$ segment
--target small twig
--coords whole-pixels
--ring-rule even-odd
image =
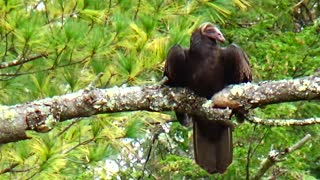
[[[251,154],[251,158],[255,152],[256,152],[258,148],[262,143],[263,141],[269,133],[270,129],[269,127],[264,133],[262,137],[260,139],[258,143],[254,149],[253,150]]]
[[[304,1],[305,0],[302,0],[296,4],[292,7],[292,9],[297,7],[301,5]]]
[[[145,170],[146,170],[146,166],[148,162],[150,159],[151,154],[153,146],[154,145],[156,140],[157,140],[159,135],[161,131],[157,130],[154,134],[152,140],[152,142],[149,146],[149,147],[146,160],[144,164],[141,176],[138,177],[138,180],[143,179]]]
[[[308,125],[319,124],[320,122],[320,118],[310,118],[298,120],[299,119],[263,119],[256,117],[252,117],[246,120],[250,121],[249,122],[262,125],[273,126],[303,126]]]
[[[253,148],[252,147],[253,143],[252,141],[248,141],[250,142],[249,147],[247,152],[246,163],[246,180],[249,180],[250,176],[250,170],[249,172],[250,168],[250,164],[252,155],[251,156]],[[253,130],[253,132],[255,132],[257,127],[257,125],[254,125]]]
[[[78,120],[81,118],[75,118],[77,119],[73,121],[66,127],[56,135],[57,137],[63,134],[70,128],[75,124],[80,121]]]
[[[15,167],[19,165],[19,163],[13,163],[15,164],[11,164],[8,168],[6,168],[0,171],[0,174],[4,174],[8,172],[12,172],[12,171]]]
[[[34,74],[38,73],[43,72],[51,71],[56,69],[65,67],[70,66],[81,63],[85,62],[90,56],[88,56],[82,59],[71,63],[65,64],[58,66],[56,66],[48,68],[42,69],[35,71],[26,72],[18,73],[0,73],[0,78],[1,76],[6,77],[13,77],[25,75]],[[0,79],[0,81],[3,81],[3,79]]]
[[[289,148],[287,149],[286,153],[290,153],[298,149],[302,146],[309,140],[311,139],[311,135],[309,134],[306,135],[306,136],[295,144]]]
[[[268,158],[264,159],[260,168],[256,174],[253,178],[253,180],[259,180],[273,165],[282,160],[285,156],[294,151],[302,147],[305,143],[311,139],[311,135],[309,134],[306,135],[306,136],[290,147],[285,149],[281,151],[271,150],[269,153]]]
[[[108,87],[112,79],[116,74],[117,73],[111,72],[109,77],[105,84],[102,88],[104,88]]]
[[[281,169],[278,167],[277,167],[273,169],[272,175],[267,178],[269,180],[276,180],[281,176],[288,172],[288,171],[289,170]]]
[[[87,87],[86,89],[90,89],[94,88],[94,84],[105,74],[102,72],[100,72],[95,78]]]
[[[30,177],[26,178],[26,180],[32,179],[33,177],[37,175],[40,171],[39,169],[38,171],[31,175]]]
[[[134,20],[138,19],[137,18],[140,7],[141,3],[141,0],[138,1],[138,2],[136,11],[134,16]]]
[[[10,172],[15,173],[20,173],[27,172],[36,168],[37,167],[31,167],[26,169],[14,170],[14,169]]]
[[[264,133],[262,137],[259,140],[257,144],[253,149],[252,144],[253,143],[250,143],[247,156],[247,160],[246,173],[246,179],[250,179],[250,161],[252,157],[255,153],[256,151],[263,141],[268,133],[270,129],[267,129]],[[256,129],[257,123],[253,130],[255,131]]]
[[[249,180],[250,176],[250,164],[252,148],[252,143],[250,143],[247,154],[246,161],[246,180]]]
[[[159,82],[158,84],[161,86],[165,84],[167,81],[168,83],[168,79],[169,80],[167,76],[164,76]]]
[[[89,143],[94,141],[95,139],[96,138],[93,138],[89,139],[85,141],[81,142],[68,150],[63,153],[66,154],[80,146],[85,145]]]

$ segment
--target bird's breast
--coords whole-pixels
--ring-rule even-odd
[[[223,89],[224,87],[224,68],[222,63],[217,59],[219,58],[214,58],[210,56],[206,58],[198,61],[196,65],[192,66],[193,71],[191,79],[190,87],[189,88],[194,91],[194,92],[200,96],[206,97],[209,98],[215,93]]]

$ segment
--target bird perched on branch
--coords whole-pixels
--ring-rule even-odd
[[[195,92],[198,96],[210,98],[216,93],[228,85],[233,84],[237,84],[251,81],[252,77],[248,57],[244,51],[234,44],[221,48],[217,43],[226,41],[224,36],[216,26],[210,23],[204,23],[192,33],[190,44],[190,48],[186,49],[182,48],[178,45],[173,46],[169,52],[166,61],[164,74],[168,79],[165,84],[172,87],[185,87],[190,89]],[[210,173],[224,173],[228,167],[232,162],[233,151],[232,142],[232,132],[231,128],[224,124],[219,123],[219,121],[209,121],[206,117],[191,115],[193,123],[194,149],[196,163],[205,170]],[[176,113],[177,119],[181,122],[189,116],[181,113]]]

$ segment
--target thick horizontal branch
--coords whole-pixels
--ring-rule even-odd
[[[97,114],[127,111],[145,110],[150,111],[163,111],[172,110],[192,114],[206,116],[210,119],[215,120],[222,120],[221,123],[232,125],[229,120],[231,113],[231,109],[220,107],[243,108],[250,109],[260,105],[290,101],[316,99],[320,97],[320,78],[316,76],[311,76],[300,79],[266,82],[255,84],[248,83],[229,87],[218,93],[214,96],[212,101],[204,98],[198,97],[188,90],[181,88],[172,88],[156,86],[134,87],[116,87],[108,89],[102,89],[90,88],[74,93],[17,105],[13,106],[0,106],[0,143],[11,142],[27,138],[25,134],[25,130],[33,130],[41,132],[46,132],[52,129],[57,122],[79,117],[87,117]]]
[[[82,90],[75,93],[65,95],[13,106],[4,106],[0,107],[0,143],[15,141],[27,138],[25,134],[25,130],[34,130],[40,132],[46,132],[52,129],[57,122],[79,117],[88,117],[97,114],[117,112],[142,110],[155,111],[163,111],[174,110],[180,112],[186,112],[192,114],[205,115],[212,119],[217,119],[221,120],[228,119],[232,110],[217,109],[211,108],[211,103],[204,98],[198,97],[186,89],[178,89],[165,87],[161,88],[157,86],[147,86],[145,87],[125,87],[127,88],[116,87],[108,89],[92,89]],[[227,121],[220,121],[223,123],[232,124]]]
[[[271,81],[254,84],[247,83],[247,84],[234,85],[224,89],[220,92],[214,95],[213,100],[216,106],[223,107],[227,106],[229,107],[238,108],[239,106],[243,106],[248,109],[256,107],[263,105],[284,102],[303,100],[320,99],[320,77],[317,75],[302,78],[290,80]]]

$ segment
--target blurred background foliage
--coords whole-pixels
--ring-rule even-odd
[[[255,82],[296,78],[320,72],[320,0],[310,0],[257,1],[249,0],[68,0],[0,0],[0,104],[11,105],[48,97],[70,93],[86,87],[100,73],[105,73],[95,85],[99,88],[106,88],[114,86],[129,86],[153,84],[161,79],[165,58],[170,47],[177,43],[188,48],[191,33],[200,24],[208,20],[219,25],[227,40],[227,44],[232,42],[241,46],[250,56]],[[281,150],[288,147],[308,133],[313,134],[313,140],[268,171],[265,177],[284,179],[320,179],[319,125],[303,127],[268,127],[244,123],[234,129],[234,162],[224,175],[209,175],[195,164],[193,159],[192,132],[190,128],[183,127],[177,123],[172,112],[156,113],[140,111],[136,112],[108,114],[76,119],[61,123],[51,132],[44,134],[30,132],[31,140],[1,145],[0,154],[0,179],[141,179],[194,179],[205,177],[216,179],[245,179],[253,176],[270,150]],[[320,106],[318,101],[306,101],[271,105],[255,109],[251,114],[263,118],[303,118],[320,116]]]

